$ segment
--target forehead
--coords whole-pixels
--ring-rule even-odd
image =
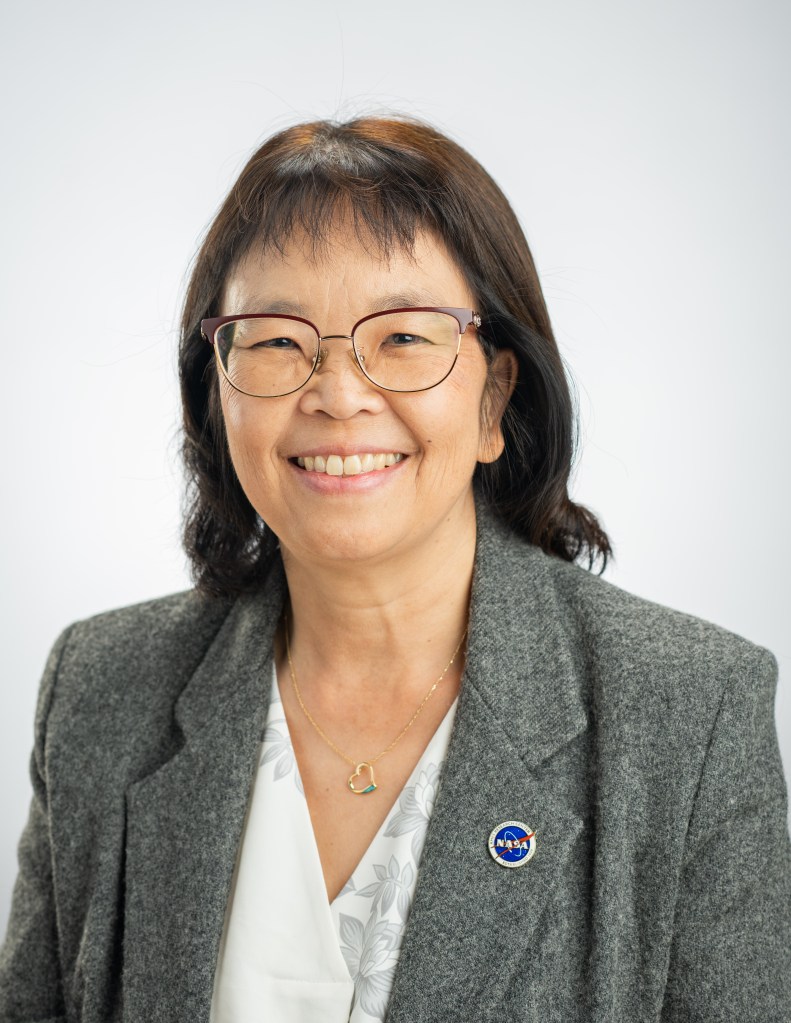
[[[391,245],[386,249],[371,238],[361,237],[358,231],[340,224],[328,236],[325,243],[319,249],[304,235],[294,234],[279,249],[254,247],[229,274],[221,298],[221,315],[243,312],[291,312],[297,315],[326,315],[336,309],[362,316],[373,311],[400,306],[438,305],[467,307],[474,305],[470,290],[460,269],[441,240],[429,232],[418,231],[411,246]]]

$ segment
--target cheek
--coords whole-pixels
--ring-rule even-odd
[[[228,445],[234,467],[244,488],[266,474],[266,469],[273,462],[274,450],[272,445],[273,427],[272,417],[257,401],[237,392],[225,384],[221,394],[221,405]]]
[[[228,446],[234,462],[238,470],[237,459],[243,455],[246,436],[249,432],[249,425],[246,421],[249,417],[242,403],[238,400],[240,396],[223,384],[221,396],[221,406]]]
[[[464,375],[460,373],[456,378],[452,375],[437,388],[424,394],[417,416],[413,420],[415,431],[422,441],[427,455],[442,455],[442,473],[456,467],[462,467],[472,473],[480,442],[480,405],[482,393],[482,385],[476,376]]]
[[[235,391],[223,382],[221,392],[221,406],[227,434],[229,439],[242,437],[250,428],[250,420],[254,417],[248,402],[244,401],[244,396]]]
[[[448,413],[450,422],[455,424],[455,438],[457,443],[466,449],[477,450],[480,439],[481,427],[481,411],[485,380],[485,367],[476,364],[467,368],[467,372],[458,374],[455,380],[449,379],[452,384],[449,393],[451,408]]]

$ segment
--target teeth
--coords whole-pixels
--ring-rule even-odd
[[[367,453],[360,455],[352,455],[344,457],[334,454],[330,454],[326,456],[299,456],[296,460],[298,465],[308,471],[313,471],[327,474],[333,476],[352,476],[373,471],[377,471],[396,464],[403,460],[405,456],[401,453]]]

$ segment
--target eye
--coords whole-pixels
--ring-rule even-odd
[[[426,343],[430,343],[426,338],[419,335],[398,332],[389,335],[383,339],[383,344],[389,344],[398,347],[404,347],[417,345]]]
[[[251,347],[256,348],[282,350],[294,350],[300,347],[294,339],[283,336],[279,336],[258,341]]]

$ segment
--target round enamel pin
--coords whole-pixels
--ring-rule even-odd
[[[501,866],[508,868],[514,868],[522,866],[534,855],[536,847],[536,836],[534,831],[525,823],[518,821],[506,821],[496,826],[489,836],[488,847],[493,859]]]

